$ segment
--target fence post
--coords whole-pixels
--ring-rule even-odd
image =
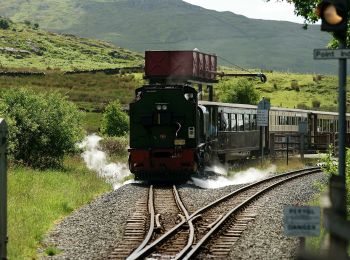
[[[270,134],[269,142],[270,154],[273,159],[275,159],[275,134],[273,133]]]
[[[304,134],[302,134],[304,133],[300,134],[300,152],[301,160],[304,160]]]
[[[8,133],[6,121],[0,118],[0,260],[7,259],[7,145]]]

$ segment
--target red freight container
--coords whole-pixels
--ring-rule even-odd
[[[145,76],[150,79],[163,78],[167,78],[202,81],[206,82],[209,81],[215,81],[215,73],[211,73],[217,71],[217,57],[212,54],[207,54],[196,51],[145,51]]]

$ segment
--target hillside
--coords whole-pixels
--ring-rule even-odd
[[[260,68],[272,70],[286,71],[328,73],[333,73],[337,70],[334,62],[322,62],[313,60],[312,55],[314,48],[322,48],[326,46],[330,38],[328,34],[320,31],[319,26],[309,26],[309,30],[303,30],[301,25],[288,22],[269,21],[252,19],[229,12],[218,12],[191,5],[180,0],[63,0],[59,1],[51,0],[6,0],[0,7],[0,15],[6,15],[18,21],[29,20],[39,23],[41,27],[49,29],[57,32],[72,33],[80,36],[97,38],[112,42],[122,47],[141,52],[147,49],[192,49],[197,48],[201,51],[215,53],[237,65],[250,68]],[[230,65],[222,59],[220,61],[222,65]]]
[[[143,57],[139,54],[116,46],[110,43],[101,41],[77,37],[73,35],[67,35],[48,32],[39,28],[37,24],[32,24],[28,21],[24,23],[15,23],[0,17],[0,22],[8,25],[9,27],[0,28],[0,68],[3,69],[32,69],[47,70],[54,69],[65,70],[109,68],[136,66],[143,63]]]

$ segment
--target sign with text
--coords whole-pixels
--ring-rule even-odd
[[[320,207],[302,206],[284,206],[284,231],[285,235],[290,236],[306,237],[307,236],[319,236],[320,232]]]
[[[349,59],[350,57],[350,49],[333,49],[335,50],[329,49],[314,49],[314,59],[318,60],[331,59]]]
[[[306,121],[302,121],[298,123],[300,124],[299,125],[298,127],[299,133],[303,134],[307,134],[308,132],[308,122]]]
[[[258,107],[258,110],[269,110],[271,105],[270,106],[270,102],[264,98],[258,103],[257,109]]]
[[[268,110],[264,109],[258,109],[257,112],[257,124],[258,128],[260,126],[268,126],[268,121],[269,119],[268,114]]]

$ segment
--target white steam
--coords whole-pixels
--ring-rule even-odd
[[[254,182],[265,178],[270,174],[275,172],[276,171],[276,167],[275,165],[271,165],[270,167],[264,170],[260,170],[255,168],[249,168],[248,170],[239,172],[232,174],[234,175],[229,177],[225,176],[219,176],[215,179],[206,179],[192,178],[193,183],[197,186],[203,188],[212,189],[219,188],[231,185],[243,184],[248,183]],[[218,173],[221,174],[220,170]]]
[[[124,178],[130,175],[130,172],[126,164],[118,163],[108,163],[107,160],[106,153],[100,150],[99,149],[99,141],[103,139],[95,134],[93,134],[86,137],[82,143],[78,144],[80,148],[84,149],[82,156],[88,168],[95,171],[103,178],[109,183],[112,184],[115,190],[122,186]]]

